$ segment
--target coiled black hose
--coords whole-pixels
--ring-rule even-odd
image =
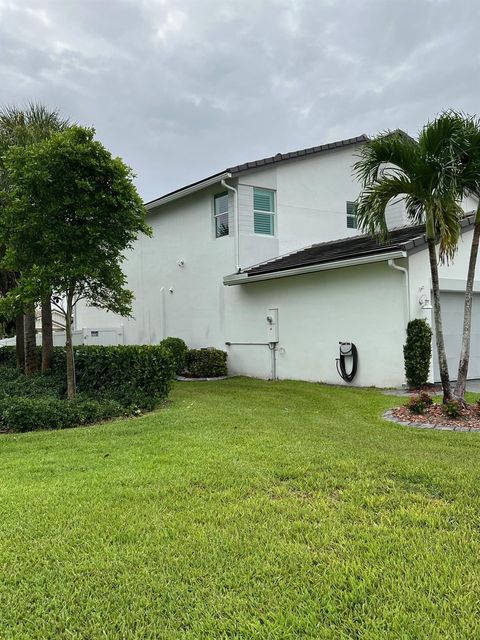
[[[347,382],[352,382],[356,374],[358,365],[358,352],[356,347],[354,343],[344,343],[340,342],[340,357],[336,359],[336,363],[337,371],[342,379]],[[352,357],[352,367],[350,373],[347,373],[345,363],[345,359],[348,355]],[[342,346],[345,348],[348,344],[348,351],[342,350]]]

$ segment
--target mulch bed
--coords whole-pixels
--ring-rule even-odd
[[[477,405],[467,405],[462,411],[461,415],[457,418],[451,418],[443,414],[442,405],[434,403],[426,408],[425,413],[417,415],[409,411],[408,406],[401,406],[386,412],[385,417],[390,420],[408,426],[412,426],[420,428],[428,428],[442,430],[465,431],[480,431],[480,412]]]

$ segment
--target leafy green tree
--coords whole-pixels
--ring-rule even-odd
[[[388,132],[373,139],[362,147],[359,160],[355,163],[354,170],[362,182],[363,188],[358,200],[357,215],[361,227],[372,234],[387,236],[386,206],[392,201],[402,199],[405,203],[408,218],[414,224],[425,223],[432,284],[435,330],[444,403],[452,399],[452,393],[446,356],[442,324],[437,252],[436,245],[439,240],[439,259],[446,262],[453,257],[457,248],[460,232],[460,219],[463,214],[460,204],[461,190],[458,184],[458,170],[456,142],[462,133],[462,125],[454,114],[446,113],[424,126],[417,141],[400,131]]]
[[[3,165],[3,159],[9,148],[16,146],[21,146],[25,147],[47,139],[54,133],[65,130],[69,125],[68,120],[62,118],[57,111],[51,111],[45,105],[32,103],[23,109],[13,106],[6,106],[0,107],[0,187],[5,188],[7,178]],[[19,312],[16,320],[17,366],[24,368],[27,374],[33,373],[37,370],[35,312],[31,307],[25,317],[23,316],[24,308]],[[53,345],[51,305],[48,293],[42,303],[42,372],[50,369],[53,356]],[[12,287],[16,286],[16,275],[12,273],[7,276]]]
[[[41,300],[50,292],[64,303],[59,305],[64,311],[66,322],[67,397],[74,398],[75,390],[72,332],[73,308],[79,301],[126,316],[131,313],[132,292],[127,289],[125,277],[121,269],[125,251],[132,246],[139,233],[151,234],[151,230],[145,222],[145,209],[132,181],[133,173],[119,158],[114,158],[94,137],[93,129],[73,127],[28,147],[14,147],[6,154],[5,163],[9,187],[4,193],[5,206],[1,216],[0,241],[6,248],[3,267],[21,272],[17,288],[3,299],[4,305],[33,304]]]

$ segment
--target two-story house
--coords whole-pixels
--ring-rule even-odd
[[[141,237],[124,264],[130,288],[136,293],[132,320],[119,318],[92,308],[80,307],[76,315],[76,328],[123,326],[124,343],[156,344],[166,336],[180,336],[192,347],[216,347],[228,350],[230,373],[236,374],[344,383],[338,372],[339,341],[355,343],[358,355],[358,367],[353,385],[397,386],[404,382],[403,349],[407,321],[418,316],[431,320],[430,276],[423,228],[403,226],[407,223],[402,203],[390,205],[387,218],[392,232],[389,241],[380,244],[358,232],[354,203],[361,189],[351,170],[359,149],[368,137],[358,137],[238,165],[148,202],[148,221],[153,229],[153,238]],[[471,217],[466,219],[455,264],[440,267],[446,341],[450,367],[455,373],[460,347],[463,294],[471,235]],[[480,316],[480,296],[476,296],[471,369],[472,377],[480,377],[480,332],[475,323]],[[438,378],[436,363],[432,361],[432,378]]]

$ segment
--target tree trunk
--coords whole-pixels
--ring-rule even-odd
[[[25,363],[25,353],[24,330],[24,315],[20,315],[16,317],[16,365],[19,370],[24,371]]]
[[[51,300],[49,296],[43,300],[42,305],[42,373],[49,371],[51,369],[53,360],[53,336],[52,315]]]
[[[76,394],[75,371],[73,346],[72,339],[72,296],[68,295],[67,298],[66,327],[66,358],[67,380],[67,395],[68,399],[73,399]]]
[[[34,375],[37,371],[37,360],[36,341],[35,318],[35,310],[31,309],[24,317],[24,333],[25,355],[25,375]]]
[[[432,286],[435,330],[438,356],[441,382],[443,391],[443,402],[446,403],[452,399],[452,395],[445,349],[441,313],[440,294],[437,258],[435,244],[435,240],[429,238],[428,241],[429,258],[432,281]]]
[[[454,393],[455,397],[464,404],[470,353],[471,327],[471,323],[473,296],[473,289],[476,265],[480,238],[480,204],[477,211],[471,249],[467,277],[465,295],[463,328],[461,352],[457,377]]]

